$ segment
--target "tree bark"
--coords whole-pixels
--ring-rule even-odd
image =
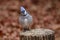
[[[40,28],[42,29],[33,29],[29,31],[24,32],[20,32],[20,40],[55,40],[55,38],[54,31],[53,31],[49,29],[44,29]]]

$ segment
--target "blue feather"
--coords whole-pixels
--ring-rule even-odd
[[[25,8],[24,7],[20,7],[22,14],[25,10]]]
[[[27,15],[27,12],[23,6],[20,7],[21,11],[22,16],[23,15]]]

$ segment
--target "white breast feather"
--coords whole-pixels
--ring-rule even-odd
[[[28,25],[28,20],[26,18],[24,21],[25,26],[26,25]]]

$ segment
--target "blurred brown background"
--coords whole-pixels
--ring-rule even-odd
[[[0,40],[19,40],[19,34],[21,30],[21,25],[20,25],[18,20],[20,13],[20,6],[24,6],[29,13],[33,16],[34,21],[32,25],[32,28],[47,28],[55,31],[55,34],[56,40],[60,40],[60,0],[0,0]]]

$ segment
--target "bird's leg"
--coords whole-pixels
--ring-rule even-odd
[[[25,31],[29,31],[30,30],[29,27],[24,27],[23,29],[24,33]]]

